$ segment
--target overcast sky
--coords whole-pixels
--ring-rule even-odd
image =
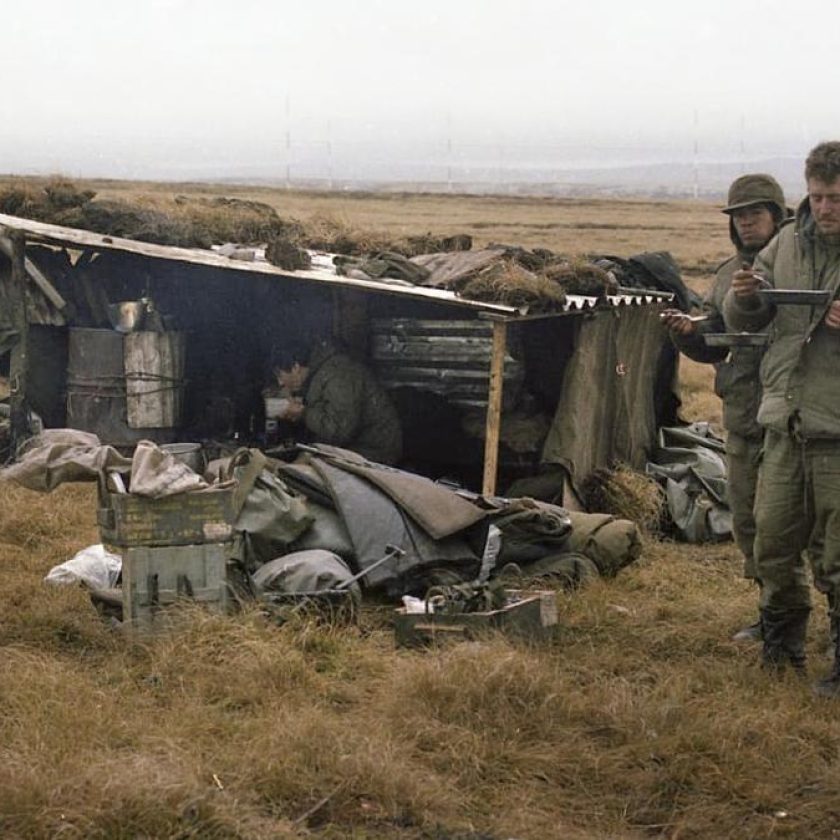
[[[802,156],[819,140],[840,137],[840,3],[835,0],[637,0],[550,0],[354,0],[236,0],[31,0],[2,0],[0,172],[65,172],[72,175],[187,177],[194,174],[273,170],[281,177],[287,163],[345,168],[357,161],[415,162],[426,157],[504,164],[526,160],[542,165],[692,160],[695,144],[700,159],[759,158],[776,155]]]

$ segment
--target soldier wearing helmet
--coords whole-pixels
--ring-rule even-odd
[[[734,273],[752,265],[757,254],[773,238],[789,215],[782,188],[772,176],[760,173],[739,176],[730,186],[727,204],[722,211],[728,216],[730,237],[736,252],[717,268],[714,285],[704,301],[705,321],[694,321],[678,310],[665,310],[663,320],[678,348],[695,361],[715,364],[715,392],[723,402],[723,420],[727,433],[728,498],[733,516],[733,527],[735,539],[744,557],[744,577],[761,585],[753,551],[755,532],[754,502],[763,431],[756,418],[761,396],[759,366],[765,348],[753,346],[720,347],[705,345],[704,334],[735,331],[723,316],[723,300],[730,287]],[[761,623],[757,621],[734,633],[733,641],[761,640]],[[803,564],[798,570],[798,585],[808,590],[807,576]]]

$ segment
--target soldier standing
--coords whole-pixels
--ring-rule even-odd
[[[754,270],[736,271],[724,303],[724,315],[737,329],[760,330],[770,325],[771,341],[762,364],[762,397],[757,418],[766,431],[757,490],[755,556],[762,587],[760,614],[763,634],[763,660],[767,666],[804,669],[806,632],[810,608],[810,593],[798,584],[797,572],[803,550],[811,554],[817,588],[827,595],[834,642],[834,663],[830,675],[815,686],[818,695],[840,697],[840,548],[840,298],[840,141],[821,143],[810,152],[804,168],[808,194],[797,209],[796,216],[757,257]],[[809,305],[788,304],[771,290],[797,290],[799,301],[823,290],[824,298]]]
[[[737,252],[718,267],[714,283],[703,304],[705,320],[696,322],[678,310],[666,310],[662,318],[679,350],[695,361],[715,364],[715,392],[723,402],[723,421],[727,434],[726,448],[727,462],[728,498],[733,517],[734,538],[744,557],[744,577],[762,586],[754,558],[755,519],[753,511],[763,432],[757,418],[761,392],[759,369],[764,350],[755,346],[734,346],[730,348],[705,345],[704,336],[709,333],[732,332],[734,327],[723,317],[723,302],[735,272],[745,267],[750,268],[757,254],[775,236],[788,213],[782,188],[772,176],[758,173],[740,176],[730,186],[727,205],[722,212],[728,215],[730,238]],[[761,640],[761,622],[757,621],[735,633],[733,641]],[[803,566],[798,584],[807,589],[807,578]]]

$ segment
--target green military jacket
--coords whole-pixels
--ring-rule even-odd
[[[402,434],[398,414],[391,400],[368,368],[332,347],[328,346],[317,350],[310,362],[304,397],[304,424],[314,440],[353,450],[371,460],[391,464],[398,461],[402,454]]]
[[[715,333],[736,331],[724,316],[723,309],[724,299],[730,287],[733,275],[744,262],[752,263],[752,256],[740,252],[718,266],[713,287],[704,299],[703,310],[708,317],[707,321],[698,323],[695,333],[690,336],[674,336],[674,342],[680,351],[693,360],[715,365],[715,393],[722,399],[724,427],[730,432],[749,439],[760,439],[764,431],[756,419],[761,397],[759,370],[764,348],[754,347],[734,347],[730,349],[706,345],[703,336],[708,333]]]
[[[792,418],[797,418],[799,432],[806,438],[840,438],[840,331],[827,327],[823,321],[828,306],[772,305],[761,299],[739,299],[730,290],[724,299],[724,316],[738,330],[758,331],[770,324],[770,342],[761,365],[761,381],[763,392],[758,418],[762,426],[784,433],[789,431]],[[837,298],[840,287],[840,243],[819,235],[806,198],[797,210],[795,221],[782,227],[781,231],[757,257],[755,266],[776,289],[806,290],[827,289]]]

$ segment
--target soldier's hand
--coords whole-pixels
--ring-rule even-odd
[[[282,419],[292,422],[298,422],[303,416],[305,409],[303,401],[300,398],[294,397],[290,399],[289,404],[282,415]]]
[[[835,300],[831,303],[824,319],[825,325],[832,329],[840,329],[840,301]]]
[[[753,296],[761,288],[767,287],[767,283],[761,274],[751,269],[743,269],[743,268],[734,273],[731,283],[731,287],[735,295],[739,298]]]
[[[687,314],[677,309],[667,309],[660,313],[660,318],[663,324],[673,335],[686,336],[694,334],[697,328],[695,321],[690,318]]]

